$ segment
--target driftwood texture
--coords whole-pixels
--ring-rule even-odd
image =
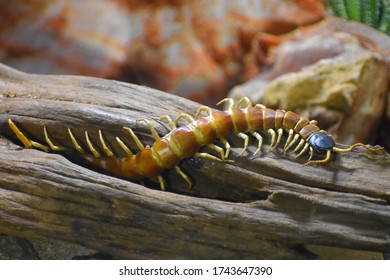
[[[0,142],[0,232],[25,238],[52,238],[75,243],[123,258],[152,259],[167,258],[222,259],[235,258],[302,259],[316,257],[304,249],[304,245],[320,245],[390,253],[390,156],[384,153],[371,154],[362,149],[338,156],[329,164],[321,166],[303,166],[304,159],[296,161],[278,151],[254,157],[249,153],[255,151],[257,144],[254,140],[247,154],[237,158],[243,142],[233,138],[232,163],[222,163],[205,160],[199,161],[189,160],[182,163],[183,168],[196,183],[191,191],[183,180],[173,170],[164,175],[170,183],[166,192],[159,191],[157,183],[148,182],[144,185],[109,176],[78,164],[77,160],[67,158],[62,155],[21,148],[7,126],[7,118],[13,119],[32,139],[43,142],[42,126],[46,126],[52,138],[63,145],[71,143],[65,128],[70,127],[81,140],[84,130],[88,130],[95,142],[98,129],[102,129],[109,143],[114,143],[113,137],[119,136],[134,148],[134,144],[122,127],[131,126],[146,145],[153,142],[146,125],[135,121],[140,117],[148,118],[167,114],[175,118],[180,112],[194,113],[199,104],[155,90],[119,82],[86,77],[33,75],[22,73],[0,66],[0,133],[3,137]],[[164,134],[169,130],[164,123],[153,121],[159,133]],[[113,146],[116,152],[121,153],[117,146]]]

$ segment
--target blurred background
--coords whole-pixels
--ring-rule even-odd
[[[319,120],[319,125],[333,133],[337,141],[346,144],[357,142],[380,144],[390,148],[389,56],[390,52],[390,40],[387,34],[390,20],[388,1],[256,0],[239,1],[231,0],[202,0],[198,1],[182,0],[16,0],[10,1],[0,0],[0,62],[28,73],[85,75],[124,81],[147,86],[168,92],[211,106],[226,96],[237,99],[247,95],[253,102],[262,103],[270,107],[294,111],[306,117]],[[348,19],[332,18],[331,14]]]

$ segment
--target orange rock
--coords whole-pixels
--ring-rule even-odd
[[[279,34],[289,31],[300,25],[311,23],[322,18],[326,12],[322,0],[309,1],[289,0],[279,2],[271,1],[201,1],[167,0],[152,1],[140,0],[114,0],[92,1],[60,0],[34,1],[14,0],[0,9],[0,54],[1,62],[24,71],[37,73],[89,75],[135,82],[178,94],[211,105],[226,95],[227,90],[247,77],[251,77],[258,72],[262,61],[251,63],[242,63],[252,61],[246,54],[255,55],[260,41],[253,41],[259,32]]]

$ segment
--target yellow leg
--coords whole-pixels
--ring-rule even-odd
[[[271,143],[268,149],[268,152],[274,150],[275,148],[275,146],[274,146],[276,142],[276,132],[272,129],[268,129],[268,131],[267,131],[271,136]]]
[[[261,104],[255,104],[255,106],[253,107],[260,109],[264,109],[267,107],[265,105]]]
[[[325,158],[321,160],[310,160],[304,164],[305,166],[310,165],[319,164],[323,164],[329,162],[331,158],[331,155],[332,151],[330,150],[328,150]]]
[[[48,133],[46,127],[44,127],[44,135],[45,139],[51,150],[56,152],[65,151],[67,150],[67,148],[62,146],[58,146],[54,145],[50,138],[49,139]]]
[[[309,162],[312,158],[314,154],[314,151],[312,147],[309,147],[310,155],[308,160]]]
[[[253,156],[255,156],[261,149],[263,141],[263,138],[259,133],[255,132],[250,133],[258,140],[258,149],[254,152]]]
[[[210,107],[204,106],[200,106],[202,107],[199,107],[195,114],[196,117],[200,117],[198,116],[203,112],[204,112],[208,115],[205,116],[210,116],[212,113],[212,111]]]
[[[195,154],[196,157],[201,158],[209,159],[221,162],[224,162],[221,159],[210,154],[201,152],[199,152]]]
[[[300,149],[304,146],[305,142],[305,140],[303,139],[301,139],[297,146],[295,148],[291,153],[295,153],[299,151],[299,149]]]
[[[85,152],[81,146],[79,145],[72,132],[70,128],[68,128],[68,133],[73,144],[76,150],[81,154],[85,154]]]
[[[223,103],[227,102],[229,104],[228,107],[230,109],[234,107],[234,100],[231,98],[225,98],[223,99],[216,104],[217,106]]]
[[[222,161],[225,161],[225,154],[224,150],[220,147],[216,145],[212,144],[210,144],[206,146],[208,147],[219,153]]]
[[[191,189],[192,189],[193,183],[191,180],[179,166],[175,166],[176,171],[188,184],[190,188]]]
[[[156,140],[160,139],[160,137],[156,131],[154,127],[148,120],[144,118],[141,118],[136,121],[142,121],[146,123],[154,139]]]
[[[163,121],[163,120],[167,121],[168,124],[171,130],[175,129],[176,127],[176,125],[168,115],[162,115],[164,116],[156,117],[152,117],[152,119],[157,120]]]
[[[124,127],[125,130],[129,132],[134,141],[139,149],[141,150],[145,148],[144,146],[139,139],[135,134],[132,129],[128,127]]]
[[[159,176],[157,177],[160,185],[160,189],[163,191],[165,191],[165,184],[164,180],[162,176]]]
[[[277,131],[278,136],[276,142],[275,146],[273,147],[276,148],[280,143],[281,139],[283,135],[283,129],[281,128],[280,127]]]
[[[126,145],[119,137],[117,137],[115,138],[120,147],[123,149],[128,156],[132,156],[133,154],[132,152]]]
[[[283,153],[284,151],[285,153],[286,149],[291,142],[293,138],[294,133],[293,129],[290,129],[288,132],[288,137],[285,143],[285,145],[283,149]]]
[[[100,158],[101,156],[99,152],[93,147],[92,143],[89,138],[88,132],[86,130],[85,132],[85,136],[88,147],[93,155],[94,155],[95,158]]]
[[[299,134],[295,134],[294,138],[293,139],[289,144],[284,150],[285,154],[299,139]]]
[[[240,156],[245,152],[248,147],[249,139],[248,135],[245,134],[240,132],[241,133],[235,134],[239,137],[244,140],[244,147],[240,153],[239,156]]]
[[[185,113],[181,113],[175,120],[174,122],[177,123],[179,123],[177,122],[181,119],[184,119],[188,121],[190,123],[191,123],[195,120],[194,119],[191,115]]]
[[[219,139],[221,142],[225,147],[225,159],[228,158],[231,150],[231,147],[229,143],[226,139],[227,138],[221,137]]]
[[[252,103],[248,97],[244,97],[242,98],[237,102],[236,107],[239,107],[242,103],[246,103],[246,107],[244,108],[252,107]]]
[[[306,152],[307,152],[308,148],[309,150],[309,145],[310,144],[306,143],[303,148],[298,154],[299,155],[295,156],[295,160],[296,159],[302,155]]]
[[[11,129],[14,133],[17,138],[22,142],[25,148],[37,148],[47,152],[50,151],[50,148],[37,142],[30,140],[25,136],[13,122],[11,119],[8,119],[8,123]]]
[[[101,130],[99,128],[99,139],[102,146],[103,150],[107,156],[107,157],[111,158],[115,157],[114,153],[109,149],[104,140],[103,135]]]

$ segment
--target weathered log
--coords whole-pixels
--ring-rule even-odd
[[[320,245],[390,253],[390,156],[385,153],[369,153],[363,149],[340,155],[325,166],[303,166],[304,159],[296,161],[278,151],[251,157],[257,145],[254,140],[245,156],[237,157],[243,144],[233,137],[232,163],[222,163],[206,160],[200,162],[188,160],[181,165],[196,183],[191,191],[182,178],[173,172],[165,173],[170,185],[166,192],[160,191],[157,184],[150,182],[142,184],[113,177],[84,166],[76,159],[57,154],[19,148],[6,123],[10,117],[33,139],[43,143],[43,126],[47,127],[49,133],[56,142],[66,145],[71,144],[65,128],[71,128],[80,139],[86,129],[95,140],[98,129],[102,129],[108,142],[113,143],[114,136],[119,136],[134,148],[129,136],[121,127],[130,125],[145,144],[151,144],[153,140],[146,126],[136,121],[140,116],[148,118],[167,114],[174,117],[183,112],[193,113],[199,104],[172,95],[147,88],[118,82],[84,77],[31,75],[0,66],[0,134],[5,137],[0,140],[0,232],[25,238],[51,238],[75,243],[123,258],[157,259],[162,258],[311,258],[316,257],[303,249],[303,245]],[[154,122],[158,133],[164,134],[169,131],[164,123]],[[113,145],[113,149],[120,155],[120,149]]]

